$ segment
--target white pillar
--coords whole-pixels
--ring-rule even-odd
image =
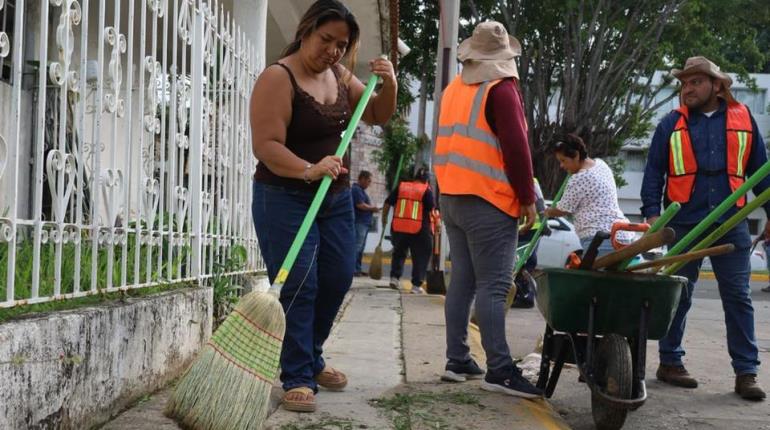
[[[233,2],[233,15],[237,23],[246,37],[251,42],[256,54],[256,71],[264,70],[266,58],[266,36],[268,5],[268,0],[237,0]]]
[[[438,128],[438,117],[440,110],[441,97],[444,89],[455,77],[457,73],[457,43],[459,27],[459,0],[439,0],[440,10],[439,37],[437,56],[437,65],[434,98],[433,123],[431,144],[429,153],[424,155],[424,160],[432,166],[432,155],[435,149],[435,145]],[[449,246],[446,231],[442,228],[441,242],[440,269],[444,270]],[[434,177],[433,189],[439,191],[436,186]]]

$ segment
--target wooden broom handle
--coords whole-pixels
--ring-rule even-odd
[[[675,233],[673,229],[669,228],[665,228],[657,232],[644,236],[626,247],[598,258],[594,263],[593,268],[595,270],[616,265],[627,259],[641,253],[660,246],[671,243],[675,237]]]
[[[664,258],[632,266],[627,270],[634,271],[656,267],[660,267],[669,265],[673,263],[684,262],[711,256],[726,254],[734,251],[735,248],[733,244],[726,244],[708,248],[701,250]]]

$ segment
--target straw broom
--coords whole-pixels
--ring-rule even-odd
[[[285,328],[285,315],[278,297],[332,181],[331,177],[325,175],[287,255],[269,291],[265,293],[253,292],[242,297],[235,309],[217,330],[182,378],[167,403],[165,414],[181,423],[183,427],[198,430],[224,430],[261,429],[267,415],[272,385],[278,373],[279,362]],[[377,76],[373,74],[370,78],[337,150],[336,155],[341,157],[346,151],[355,130],[377,82]]]

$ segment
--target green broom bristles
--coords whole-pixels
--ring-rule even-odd
[[[283,337],[285,330],[285,317],[281,304],[273,294],[256,292],[245,295],[233,311],[218,329],[182,378],[172,394],[166,407],[165,414],[179,422],[183,427],[198,430],[218,430],[261,429],[268,411],[270,392],[277,374]]]

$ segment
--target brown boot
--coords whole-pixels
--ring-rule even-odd
[[[735,392],[744,399],[749,400],[762,400],[766,398],[766,394],[758,383],[754,374],[736,375],[735,386]]]
[[[656,374],[657,379],[663,382],[676,386],[686,388],[697,388],[698,384],[697,380],[691,376],[684,366],[673,366],[660,364]]]

